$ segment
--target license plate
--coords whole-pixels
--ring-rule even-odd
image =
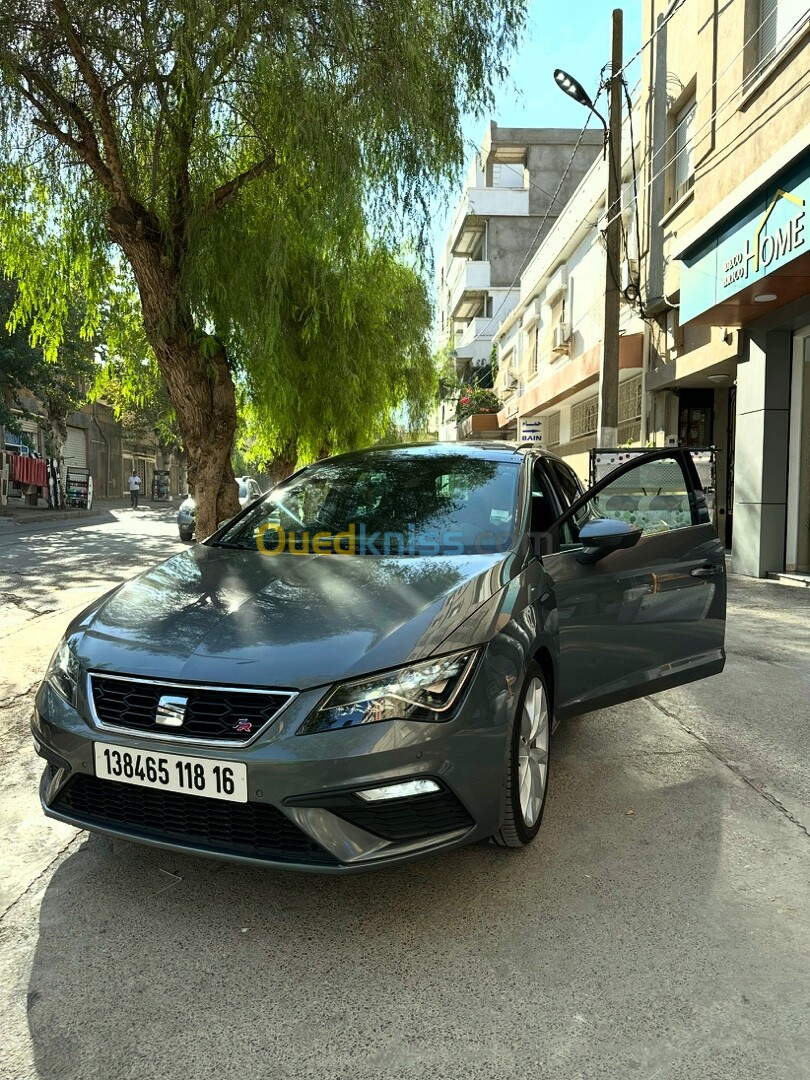
[[[94,743],[95,768],[97,777],[150,788],[243,803],[247,802],[247,769],[244,763],[165,753],[157,754],[105,743]]]

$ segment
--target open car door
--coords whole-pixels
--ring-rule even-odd
[[[618,467],[571,504],[542,540],[542,560],[555,595],[559,624],[558,712],[561,717],[610,705],[719,673],[723,669],[726,596],[724,549],[710,520],[694,464],[687,450],[668,449],[649,452]]]

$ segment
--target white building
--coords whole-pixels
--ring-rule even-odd
[[[519,300],[495,332],[499,364],[494,388],[505,404],[497,420],[503,437],[537,439],[566,459],[585,481],[588,476],[589,452],[597,442],[599,379],[603,345],[605,280],[608,270],[602,233],[605,223],[607,163],[600,153],[553,225],[521,276]],[[622,303],[620,353],[619,444],[642,440],[642,367],[644,326],[635,304]],[[614,271],[631,298],[637,279],[637,240],[634,215],[628,211],[624,216],[626,241],[622,263]],[[628,196],[632,177],[629,161],[624,179]]]
[[[555,191],[574,150],[579,133],[571,129],[502,128],[490,122],[480,152],[470,166],[462,195],[453,216],[438,269],[438,339],[451,344],[459,377],[491,386],[490,368],[494,333],[502,320],[507,317],[520,296],[520,274],[601,148],[601,134],[588,132],[582,140],[557,200],[552,202],[550,194]],[[454,420],[455,402],[443,402],[438,419],[440,439],[454,439],[458,435]]]

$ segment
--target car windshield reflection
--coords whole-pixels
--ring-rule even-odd
[[[285,551],[314,554],[423,556],[483,553],[509,550],[514,540],[519,472],[519,464],[454,455],[404,456],[382,451],[355,459],[327,462],[307,469],[273,491],[212,543],[274,555]]]

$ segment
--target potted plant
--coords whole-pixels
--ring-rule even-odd
[[[496,394],[490,389],[475,385],[464,388],[458,401],[455,416],[456,422],[461,422],[471,416],[490,414],[497,414],[503,406]]]

